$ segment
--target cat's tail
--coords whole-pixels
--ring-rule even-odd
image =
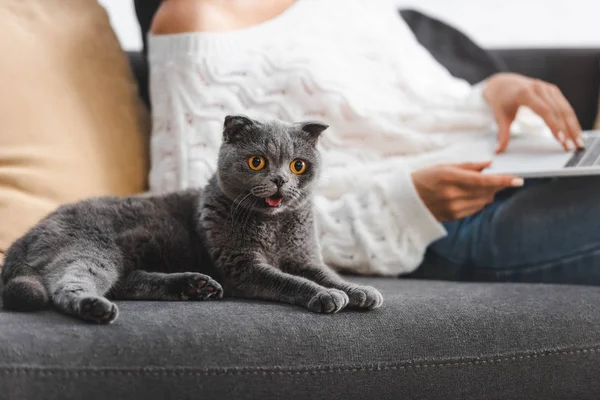
[[[49,304],[49,296],[41,276],[36,269],[28,265],[24,262],[25,258],[25,252],[20,243],[16,242],[8,251],[6,257],[2,270],[2,280],[4,284],[2,292],[3,307],[8,310],[21,311],[34,311],[43,309]]]

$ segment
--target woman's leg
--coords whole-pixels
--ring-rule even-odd
[[[531,184],[519,190],[501,193],[493,204],[473,216],[447,224],[448,236],[431,245],[422,266],[414,273],[412,277],[474,281],[501,281],[584,284],[600,285],[600,177],[583,177],[579,178],[565,178]]]

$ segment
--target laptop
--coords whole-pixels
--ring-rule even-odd
[[[585,145],[584,149],[567,152],[553,136],[547,135],[520,135],[512,137],[506,152],[493,156],[492,165],[483,172],[489,174],[510,174],[525,178],[539,178],[596,175],[600,175],[600,131],[584,131],[583,136]]]

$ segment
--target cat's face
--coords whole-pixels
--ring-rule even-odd
[[[266,213],[274,213],[299,207],[308,200],[319,171],[319,158],[316,146],[319,136],[328,126],[319,122],[308,122],[292,124],[278,121],[261,122],[242,116],[227,116],[224,125],[223,142],[220,149],[218,167],[218,181],[223,193],[235,202],[234,206]]]

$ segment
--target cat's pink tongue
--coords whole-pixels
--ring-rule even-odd
[[[281,204],[282,198],[273,199],[272,197],[267,197],[266,200],[267,204],[272,207],[277,207]]]

